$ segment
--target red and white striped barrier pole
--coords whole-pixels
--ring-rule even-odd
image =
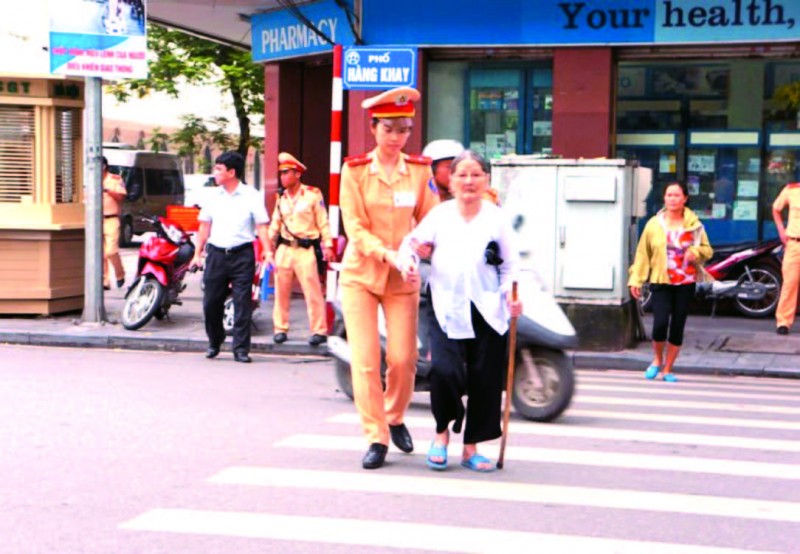
[[[339,199],[340,177],[342,154],[342,144],[341,140],[342,130],[343,93],[342,72],[342,45],[336,44],[333,48],[332,108],[331,115],[330,150],[329,210],[329,221],[331,234],[334,244],[334,249],[338,255],[338,238],[340,234],[340,216]],[[332,305],[336,297],[338,272],[329,262],[328,267],[326,285],[327,318],[329,334],[333,332],[334,311]]]

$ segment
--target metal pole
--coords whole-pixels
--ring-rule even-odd
[[[337,43],[333,48],[332,110],[331,111],[330,161],[329,200],[329,219],[331,235],[334,241],[334,249],[337,249],[340,232],[340,220],[339,197],[340,175],[342,156],[342,122],[343,100],[342,65],[343,46]],[[329,265],[327,273],[326,286],[327,314],[329,333],[332,332],[334,316],[333,305],[336,295],[336,291],[338,272]]]
[[[89,323],[99,323],[105,321],[102,281],[103,275],[103,245],[102,180],[101,158],[102,154],[102,79],[98,77],[85,77],[85,97],[86,105],[84,113],[84,163],[85,217],[85,272],[83,321]]]

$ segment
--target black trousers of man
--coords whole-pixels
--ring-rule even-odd
[[[232,292],[234,308],[234,322],[232,347],[234,353],[248,354],[251,345],[252,286],[255,274],[255,255],[252,243],[229,249],[221,249],[209,244],[203,279],[204,283],[204,292],[203,305],[206,331],[210,347],[217,348],[224,342],[225,332],[223,324],[224,304],[229,291]]]
[[[492,440],[501,436],[502,395],[506,366],[507,334],[500,336],[483,318],[472,303],[471,316],[475,339],[449,339],[440,326],[432,309],[428,313],[430,329],[432,364],[429,376],[431,391],[431,406],[438,434],[444,432],[453,420],[453,432],[459,433],[465,412],[461,396],[468,395],[463,443],[472,444]]]

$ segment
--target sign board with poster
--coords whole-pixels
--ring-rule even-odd
[[[148,74],[145,22],[146,18],[146,0],[103,0],[92,2],[81,0],[51,0],[49,5],[50,21],[50,73],[74,76],[97,77],[112,80],[131,78],[146,78]]]

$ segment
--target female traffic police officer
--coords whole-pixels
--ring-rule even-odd
[[[412,396],[417,357],[417,331],[419,284],[405,283],[396,266],[397,252],[402,240],[439,200],[434,186],[428,186],[431,176],[430,159],[419,156],[409,156],[401,151],[409,138],[415,112],[413,103],[420,98],[419,91],[403,86],[365,100],[362,104],[372,119],[371,129],[378,147],[364,155],[348,159],[342,169],[340,202],[344,224],[349,240],[344,256],[340,279],[343,313],[352,352],[351,366],[355,401],[369,446],[361,464],[367,470],[383,466],[390,436],[395,446],[407,453],[413,450],[412,440],[403,422],[404,413]],[[386,388],[384,393],[381,380],[381,354],[378,327],[378,306],[384,309],[386,324]]]
[[[325,306],[318,270],[318,263],[315,248],[320,247],[324,260],[328,261],[333,258],[332,241],[322,193],[318,188],[301,183],[300,177],[307,167],[289,153],[281,152],[278,156],[278,171],[281,184],[269,230],[270,241],[278,241],[275,253],[275,300],[273,314],[274,342],[279,344],[286,341],[289,328],[289,309],[293,276],[296,275],[304,295],[312,334],[308,342],[313,346],[317,346],[327,341],[327,328]]]

